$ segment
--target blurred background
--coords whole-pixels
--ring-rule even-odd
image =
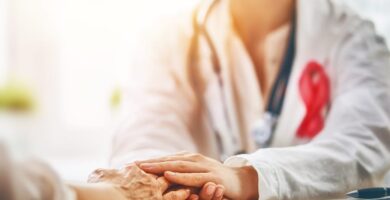
[[[143,39],[139,32],[144,26],[153,26],[152,21],[162,15],[172,15],[186,7],[193,5],[198,0],[38,0],[0,0],[0,134],[13,148],[13,152],[17,155],[27,154],[37,156],[48,162],[67,180],[84,181],[89,173],[95,168],[107,166],[112,135],[121,99],[121,88],[131,70],[132,52],[136,51],[135,41]],[[363,16],[375,22],[378,32],[390,42],[390,0],[343,0]]]

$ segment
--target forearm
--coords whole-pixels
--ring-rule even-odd
[[[69,184],[70,187],[75,191],[77,198],[77,200],[127,200],[118,188],[110,184],[105,184],[100,183],[96,184]]]

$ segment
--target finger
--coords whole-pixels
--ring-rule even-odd
[[[138,165],[140,165],[144,163],[158,163],[168,161],[193,161],[193,159],[185,154],[177,154],[179,155],[175,155],[158,158],[139,161],[134,162]]]
[[[188,189],[179,189],[181,190],[171,191],[169,192],[163,196],[163,199],[166,200],[187,200],[185,199],[189,198],[190,194],[190,190]]]
[[[197,173],[208,172],[208,170],[204,167],[197,163],[185,161],[166,161],[168,162],[154,163],[144,163],[140,165],[140,168],[144,170],[146,172],[156,174],[161,174],[166,171],[181,172],[193,173]]]
[[[217,188],[215,183],[209,182],[205,184],[202,188],[199,194],[201,200],[211,200],[213,198],[214,194],[215,193]]]
[[[224,191],[225,190],[223,186],[221,185],[217,185],[216,190],[215,194],[214,192],[214,198],[213,196],[212,200],[221,200],[223,199]]]
[[[160,162],[170,160],[179,160],[186,159],[186,158],[189,153],[190,152],[183,151],[182,152],[178,152],[178,153],[166,156],[155,158],[144,160],[139,161],[135,161],[136,164],[149,163]]]
[[[177,173],[168,171],[164,173],[164,177],[169,181],[172,183],[175,183],[181,185],[193,187],[201,187],[206,184],[204,183],[211,182],[215,182],[215,179],[211,174],[207,173]]]
[[[195,194],[191,194],[189,198],[187,199],[190,200],[199,200],[199,196]]]
[[[136,165],[134,164],[136,163],[127,163],[123,165],[122,168],[129,168],[130,166],[130,168]]]
[[[159,177],[157,180],[161,188],[161,192],[164,193],[170,186],[171,185],[169,181],[164,177]]]
[[[185,155],[192,154],[188,151],[181,151],[179,152],[178,152],[172,155]]]
[[[175,154],[161,157],[157,158],[150,159],[138,161],[133,162],[138,165],[139,165],[143,163],[152,163],[168,161],[196,161],[196,159],[194,159],[195,155],[199,155],[201,154],[191,153],[187,151],[183,151]]]

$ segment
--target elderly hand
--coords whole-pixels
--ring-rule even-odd
[[[89,177],[88,182],[91,183],[106,183],[111,184],[117,187],[122,194],[129,200],[142,200],[146,199],[155,200],[184,200],[189,198],[190,194],[190,189],[180,189],[166,192],[171,184],[163,177],[159,177],[152,175],[148,174],[143,171],[137,166],[133,165],[124,168],[120,170],[112,169],[99,169],[94,171]]]
[[[201,187],[205,185],[205,183],[212,182],[223,185],[225,188],[225,193],[228,198],[233,199],[258,199],[258,192],[257,185],[258,187],[257,173],[253,167],[249,166],[235,168],[226,166],[217,161],[199,154],[182,153],[175,155],[154,159],[138,162],[136,163],[146,172],[156,174],[164,174],[165,178],[170,182],[182,185],[194,187]]]

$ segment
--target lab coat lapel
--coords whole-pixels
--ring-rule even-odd
[[[210,17],[208,29],[211,36],[216,46],[221,63],[222,73],[224,82],[225,98],[227,105],[231,128],[231,137],[234,137],[235,142],[232,144],[236,147],[233,153],[240,151],[253,152],[256,148],[251,135],[251,130],[255,122],[262,114],[264,103],[260,91],[259,83],[255,73],[253,64],[241,40],[234,30],[232,21],[228,5],[228,1],[221,1],[218,9],[214,11],[215,16]]]
[[[273,140],[272,146],[287,146],[301,144],[308,141],[296,138],[296,134],[297,130],[306,114],[306,108],[301,96],[299,88],[299,81],[305,68],[310,61],[314,61],[319,63],[326,68],[327,64],[327,56],[330,42],[326,41],[330,38],[318,33],[323,33],[323,27],[316,26],[315,24],[319,23],[326,24],[325,20],[328,19],[321,13],[327,13],[326,11],[313,14],[321,9],[309,9],[312,8],[309,4],[314,4],[313,7],[321,7],[320,3],[326,3],[325,1],[297,0],[297,10],[296,46],[295,57],[292,71],[287,89],[282,112],[279,119]],[[321,6],[324,8],[328,8],[328,6]],[[317,37],[321,35],[321,39]]]
[[[231,32],[228,49],[229,49],[229,62],[231,66],[232,74],[234,82],[234,91],[236,95],[236,104],[239,116],[237,116],[238,122],[240,124],[241,132],[240,131],[242,145],[247,152],[252,152],[257,149],[251,134],[253,128],[258,119],[262,117],[263,114],[264,104],[263,98],[260,92],[261,91],[259,82],[256,75],[253,63],[244,45],[239,37],[235,32]]]
[[[218,100],[213,103],[215,112],[214,123],[218,126],[220,137],[223,143],[222,145],[224,150],[223,156],[229,156],[234,155],[237,151],[241,150],[240,133],[240,127],[238,123],[238,116],[237,108],[235,104],[235,95],[233,89],[230,65],[227,53],[226,43],[229,42],[228,35],[230,23],[227,10],[228,9],[226,1],[221,1],[218,6],[215,7],[207,23],[207,31],[209,34],[216,49],[218,58],[220,62],[222,83],[223,87],[218,86],[218,81],[216,75],[211,78],[209,86],[210,93],[206,96],[211,96],[211,93]],[[217,101],[218,105],[216,105]]]

